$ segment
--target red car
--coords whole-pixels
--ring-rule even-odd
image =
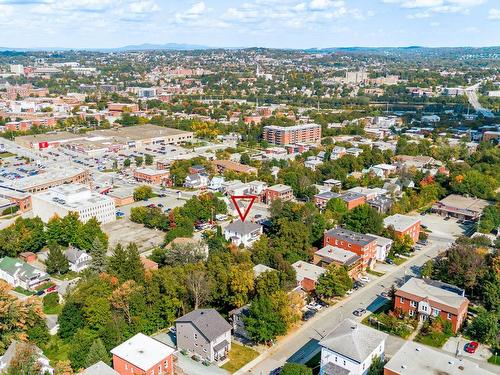
[[[471,341],[465,345],[465,351],[472,354],[476,351],[479,345],[479,343],[474,341]]]

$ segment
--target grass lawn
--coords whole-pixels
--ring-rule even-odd
[[[62,304],[58,304],[57,306],[53,307],[43,306],[43,312],[46,314],[50,315],[54,315],[54,314],[58,315],[61,313],[63,306]]]
[[[488,360],[488,362],[492,364],[499,365],[500,367],[500,355],[495,355],[491,356]]]
[[[15,156],[14,154],[7,152],[2,152],[4,153],[0,153],[0,158],[5,158]]]
[[[379,277],[383,276],[385,273],[376,271],[374,270],[368,269],[367,272],[368,273],[373,275]]]
[[[22,287],[16,286],[18,287],[14,288],[14,291],[21,294],[28,296],[32,296],[34,293],[25,289],[22,288]]]
[[[231,346],[231,350],[229,354],[229,361],[221,367],[232,373],[233,373],[258,356],[259,354],[258,352],[250,348],[233,342]]]
[[[414,341],[430,346],[438,348],[441,348],[446,342],[449,338],[450,336],[444,333],[436,332],[435,332],[425,335],[424,336],[421,332],[416,336]]]
[[[47,344],[43,349],[44,353],[49,359],[52,365],[56,362],[63,360],[67,360],[70,349],[70,345],[66,343],[57,336],[52,336]]]
[[[414,330],[417,324],[416,321],[409,319],[399,319],[388,314],[392,307],[392,302],[390,301],[380,307],[373,313],[363,319],[362,323],[373,328],[387,333],[396,336],[406,339]]]
[[[407,261],[409,259],[404,258],[396,257],[394,258],[394,262],[396,265],[400,265]]]

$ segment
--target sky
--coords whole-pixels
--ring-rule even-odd
[[[147,43],[160,44],[171,43],[194,44],[215,47],[319,48],[332,47],[363,46],[377,47],[384,46],[500,46],[500,0],[193,0],[0,0],[0,47],[30,48],[37,47],[108,48]]]

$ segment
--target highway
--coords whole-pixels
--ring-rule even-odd
[[[494,117],[493,113],[488,109],[484,108],[480,103],[478,99],[477,93],[477,89],[478,89],[481,83],[477,83],[477,84],[467,87],[465,91],[467,97],[469,102],[477,112],[482,114],[483,116],[488,117]]]
[[[442,232],[433,232],[429,238],[429,244],[400,266],[395,267],[393,271],[378,278],[368,275],[372,280],[369,284],[338,303],[320,312],[316,316],[282,339],[273,347],[263,353],[248,365],[236,373],[260,375],[268,374],[274,369],[281,366],[292,357],[295,362],[305,363],[319,351],[318,341],[327,334],[339,323],[344,319],[348,317],[359,321],[367,315],[357,318],[352,313],[355,309],[362,307],[373,311],[384,302],[379,294],[394,284],[400,285],[406,277],[418,275],[419,269],[426,261],[438,255],[442,251],[449,247],[454,240],[453,235]],[[386,343],[386,353],[392,356],[400,347],[404,340],[390,335]]]

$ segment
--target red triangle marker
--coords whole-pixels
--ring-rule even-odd
[[[245,221],[246,218],[254,202],[258,197],[253,195],[250,195],[246,196],[231,196],[231,199],[237,211],[242,222]],[[238,202],[238,200],[248,200],[249,202],[248,206],[245,208],[243,214]]]

